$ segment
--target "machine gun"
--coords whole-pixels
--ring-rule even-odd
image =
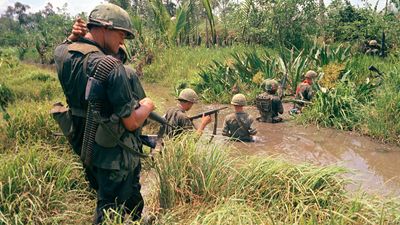
[[[283,102],[288,102],[299,103],[304,104],[308,105],[306,104],[310,104],[313,102],[297,99],[284,99]]]

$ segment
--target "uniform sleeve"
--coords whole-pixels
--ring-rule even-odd
[[[187,115],[179,111],[177,115],[177,120],[179,128],[180,127],[184,130],[194,130],[195,128],[194,124],[193,123],[187,116]]]
[[[254,120],[252,116],[249,116],[249,133],[250,135],[254,135],[257,134],[257,130],[253,127],[253,124]]]
[[[226,119],[225,117],[224,122],[222,133],[223,136],[230,136],[229,131],[229,127],[227,117]]]
[[[283,114],[284,110],[282,102],[279,98],[276,98],[275,101],[274,101],[277,108],[277,112],[281,114]]]
[[[129,117],[134,109],[138,106],[138,102],[133,98],[132,92],[128,78],[124,68],[121,63],[112,71],[108,78],[107,95],[113,107],[115,114],[122,118]]]

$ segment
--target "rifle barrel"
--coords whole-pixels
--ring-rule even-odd
[[[190,120],[199,119],[197,118],[202,118],[204,114],[206,116],[216,113],[221,110],[228,108],[229,107],[225,106],[223,107],[222,107],[215,109],[200,113],[193,116],[189,117]]]

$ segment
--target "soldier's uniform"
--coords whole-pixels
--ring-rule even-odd
[[[264,81],[264,87],[266,91],[256,96],[256,106],[259,111],[260,115],[261,116],[257,118],[258,121],[263,122],[274,123],[281,122],[282,118],[278,115],[283,113],[284,109],[280,98],[279,97],[275,95],[275,93],[278,88],[278,82],[272,79],[268,79]]]
[[[281,122],[282,120],[278,113],[282,114],[284,110],[283,107],[282,103],[279,97],[265,92],[263,93],[262,93],[256,97],[256,106],[260,113],[260,117],[257,118],[258,121],[263,122],[274,123]]]
[[[311,101],[311,100],[313,96],[313,92],[312,87],[309,83],[305,82],[303,82],[298,85],[295,98],[298,99],[307,101]]]
[[[170,107],[167,111],[164,117],[168,123],[169,124],[173,126],[173,128],[169,126],[162,126],[159,133],[159,136],[167,135],[169,137],[173,137],[177,136],[181,134],[185,131],[191,130],[195,130],[195,127],[192,121],[188,117],[183,109],[178,106],[175,107],[171,108]]]
[[[225,117],[222,135],[230,137],[232,140],[236,140],[240,141],[249,142],[253,141],[252,136],[257,133],[256,129],[252,128],[253,121],[254,121],[252,117],[247,113],[243,111],[243,107],[247,104],[246,97],[242,94],[237,94],[232,97],[231,103],[235,108],[235,113],[231,113]]]
[[[222,135],[230,137],[235,140],[241,140],[239,141],[249,142],[253,141],[252,136],[256,134],[257,132],[255,128],[251,128],[254,120],[253,119],[248,113],[244,112],[236,112],[230,114],[226,116],[224,123],[222,134]]]
[[[103,219],[103,210],[124,206],[125,213],[132,213],[135,220],[140,218],[143,207],[143,199],[140,193],[140,187],[139,178],[141,166],[137,152],[141,152],[142,144],[139,138],[140,128],[132,132],[128,132],[121,123],[121,119],[130,116],[133,110],[139,106],[138,101],[134,98],[126,70],[120,61],[110,56],[106,56],[103,49],[91,40],[81,38],[78,42],[71,44],[64,43],[55,49],[55,59],[59,79],[72,115],[74,131],[70,142],[76,154],[81,155],[88,105],[85,95],[88,78],[94,76],[95,72],[99,67],[108,63],[110,70],[107,78],[103,83],[102,89],[103,93],[103,107],[100,113],[102,118],[112,118],[120,133],[118,135],[120,141],[134,151],[129,151],[123,148],[118,144],[113,145],[100,144],[105,135],[97,137],[97,131],[90,165],[86,167],[91,185],[97,190],[97,198],[96,215],[94,219],[95,224],[101,223]]]
[[[312,79],[316,77],[317,77],[317,73],[315,71],[311,70],[310,70],[306,72],[305,77],[306,79],[297,86],[295,98],[300,100],[307,101],[311,101],[314,95],[314,93],[312,87]],[[301,109],[304,105],[304,103],[298,102],[296,102],[296,108]]]
[[[164,116],[168,124],[172,125],[170,126],[162,125],[158,133],[159,139],[165,135],[171,138],[179,135],[185,131],[190,130],[195,130],[196,128],[193,123],[186,114],[185,110],[179,105],[175,107],[169,108]],[[184,88],[180,93],[177,100],[187,102],[196,103],[198,99],[197,93],[193,90],[189,88]]]

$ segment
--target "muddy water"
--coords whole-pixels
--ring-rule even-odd
[[[302,163],[306,162],[316,165],[339,165],[352,171],[346,175],[353,183],[347,187],[351,190],[361,188],[371,193],[385,194],[400,196],[400,147],[393,145],[382,144],[370,138],[353,133],[340,131],[332,129],[320,128],[313,126],[303,126],[296,124],[292,121],[287,113],[290,105],[286,104],[284,114],[285,122],[276,124],[254,122],[258,132],[256,139],[257,141],[253,143],[244,143],[234,142],[232,144],[240,154],[261,156],[260,157],[274,156],[297,163]],[[158,87],[154,89],[150,86],[151,94],[155,94],[165,108],[176,104],[171,96],[171,92]],[[230,107],[220,112],[218,126],[217,141],[224,138],[220,136],[223,123],[223,118],[234,110]],[[211,109],[222,105],[204,105],[198,104],[187,114],[192,115],[198,112]],[[258,114],[256,108],[247,106],[246,111],[255,118]],[[207,126],[206,133],[211,134],[213,126],[213,122]]]

